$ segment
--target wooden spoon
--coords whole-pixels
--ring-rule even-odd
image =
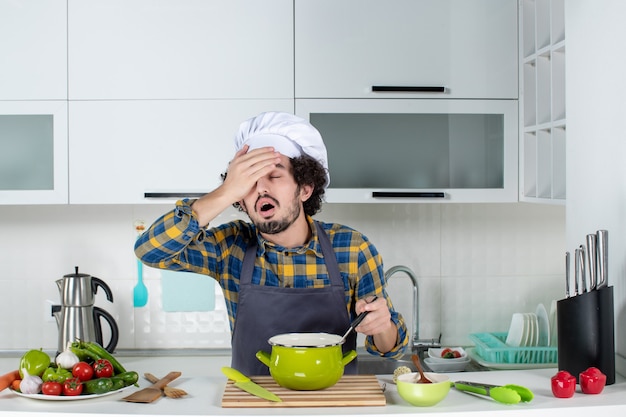
[[[426,377],[421,366],[420,360],[419,359],[417,355],[413,354],[412,356],[412,360],[415,365],[416,366],[420,376],[420,379],[415,381],[415,382],[420,383],[424,383],[428,384],[429,383],[434,383]]]

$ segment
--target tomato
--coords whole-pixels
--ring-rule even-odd
[[[453,351],[452,350],[451,348],[444,348],[441,352],[441,357],[444,358],[449,354]]]
[[[441,357],[444,358],[448,359],[451,358],[459,358],[462,356],[460,352],[456,350],[454,350],[450,348],[444,348],[441,353]]]
[[[61,395],[62,391],[63,391],[63,387],[61,383],[54,381],[48,381],[43,383],[41,390],[44,395],[50,395],[57,396]]]
[[[72,375],[80,379],[80,381],[87,381],[93,378],[94,372],[93,368],[86,362],[82,361],[77,363],[76,363],[72,369]]]
[[[603,389],[606,384],[606,375],[602,373],[599,369],[594,367],[591,367],[579,374],[579,381],[581,388],[582,392],[586,394],[597,394],[601,393]]]
[[[111,362],[106,359],[100,359],[93,363],[93,368],[96,378],[108,378],[114,375],[114,371]]]
[[[63,395],[68,396],[76,396],[81,394],[83,390],[83,386],[81,381],[78,377],[74,377],[66,380],[63,385]]]
[[[576,388],[576,378],[568,372],[563,370],[556,373],[551,379],[551,385],[552,391],[554,396],[558,398],[569,398],[573,396]]]

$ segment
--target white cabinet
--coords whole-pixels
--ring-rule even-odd
[[[518,99],[518,57],[517,0],[295,0],[295,98],[425,98]],[[394,91],[395,87],[443,87],[444,92]],[[391,87],[390,91],[374,92],[373,86]]]
[[[520,37],[522,44],[520,51],[522,65],[520,71],[520,148],[521,162],[520,201],[564,204],[566,197],[566,118],[565,95],[565,45],[564,0],[520,0]]]
[[[128,204],[172,201],[183,195],[211,190],[221,183],[220,174],[224,172],[235,153],[234,136],[241,122],[269,109],[293,112],[293,100],[129,100],[125,101],[70,101],[70,204]],[[144,193],[166,193],[171,199],[146,199]]]
[[[238,0],[69,0],[69,99],[238,99],[261,98],[278,99],[293,98],[293,0]]]
[[[518,109],[516,100],[457,100],[399,99],[377,100],[342,99],[327,100],[317,99],[296,99],[296,110],[299,115],[310,120],[323,136],[328,152],[330,176],[330,186],[327,192],[327,201],[342,203],[450,202],[517,202],[518,178]]]
[[[28,1],[0,0],[0,62],[0,100],[58,100],[67,98],[67,27],[66,0],[34,0]]]
[[[68,204],[68,142],[67,119],[67,101],[51,101],[0,101],[0,204]]]

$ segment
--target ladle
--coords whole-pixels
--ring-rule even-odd
[[[345,341],[348,335],[358,326],[369,312],[370,311],[364,311],[353,321],[348,329],[343,336],[340,343],[343,344]],[[378,296],[375,296],[372,300],[368,302],[368,304],[376,300]]]
[[[426,384],[430,383],[434,383],[426,377],[421,366],[421,364],[419,358],[416,354],[412,354],[412,360],[415,365],[416,366],[420,376],[419,382],[417,379],[415,382],[426,383]]]

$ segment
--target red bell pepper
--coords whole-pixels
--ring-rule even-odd
[[[606,375],[601,372],[598,368],[594,367],[590,367],[584,371],[579,374],[579,382],[583,393],[588,394],[597,394],[601,393],[603,389],[606,384]]]
[[[554,375],[551,379],[551,385],[552,391],[554,396],[558,398],[569,398],[573,396],[576,388],[576,378],[567,371],[561,370]]]

